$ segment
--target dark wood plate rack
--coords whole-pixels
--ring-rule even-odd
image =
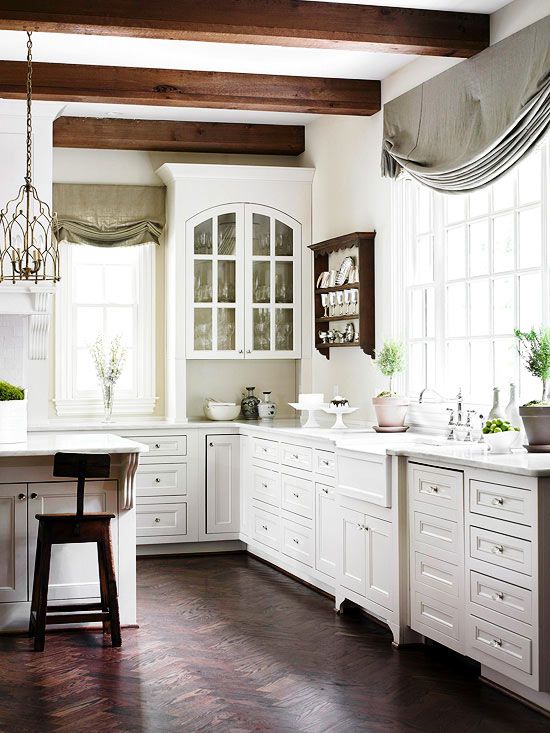
[[[375,339],[375,232],[355,232],[310,245],[314,255],[315,331],[315,348],[329,360],[331,348],[359,347],[368,355],[374,357]],[[356,249],[350,255],[354,257],[359,269],[359,282],[324,288],[317,288],[316,284],[320,274],[329,270],[329,258],[332,253],[349,249]],[[321,294],[345,290],[354,289],[359,290],[358,307],[358,315],[324,316],[324,309],[321,303]],[[352,343],[323,343],[318,341],[318,333],[324,323],[343,321],[358,321],[359,341]]]

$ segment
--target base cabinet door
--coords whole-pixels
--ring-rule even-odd
[[[366,551],[366,598],[390,610],[393,608],[393,576],[392,567],[393,563],[392,532],[392,523],[366,515],[365,519]]]
[[[93,542],[80,544],[60,544],[52,546],[48,600],[61,600],[95,598],[99,597],[99,587],[97,547]],[[56,482],[28,484],[28,525],[29,579],[33,578],[38,523],[34,515],[41,513],[74,513],[76,509],[76,483],[72,482]],[[104,512],[117,513],[117,481],[87,481],[85,489],[84,512]],[[118,568],[117,553],[117,527],[116,519],[111,521],[111,529],[115,559],[115,567]]]
[[[27,601],[27,555],[26,551],[27,537],[27,484],[6,484],[0,486],[0,602],[12,602]]]
[[[341,565],[340,569],[341,575],[340,581],[341,585],[365,597],[366,591],[366,534],[364,521],[365,515],[359,512],[341,507],[340,511],[341,531]]]
[[[239,483],[240,479],[239,462],[240,439],[238,435],[213,435],[207,436],[206,459],[206,534],[219,534],[238,533],[240,525],[239,511]]]
[[[338,527],[334,488],[320,484],[316,484],[316,540],[315,563],[317,570],[326,574],[335,579],[336,571]]]

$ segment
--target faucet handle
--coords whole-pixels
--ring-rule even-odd
[[[470,427],[471,425],[471,416],[477,414],[477,410],[473,409],[468,409],[467,412],[467,416],[466,427]]]
[[[449,425],[454,425],[454,415],[455,411],[454,408],[446,408],[446,410],[450,413],[449,418]]]

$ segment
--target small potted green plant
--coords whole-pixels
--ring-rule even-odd
[[[4,381],[0,381],[0,443],[16,443],[25,442],[27,438],[27,401],[25,391],[21,388]]]
[[[389,340],[384,343],[382,348],[376,355],[375,362],[382,375],[389,378],[389,389],[381,392],[372,400],[380,428],[402,428],[404,423],[409,403],[407,399],[400,396],[393,390],[393,376],[405,370],[405,357],[403,344],[398,341]]]
[[[550,404],[548,394],[548,389],[550,377],[550,329],[541,327],[538,331],[532,330],[525,333],[516,328],[514,332],[518,342],[518,350],[528,371],[541,381],[541,397],[522,406],[519,411],[522,418],[531,452],[546,452],[550,443]]]

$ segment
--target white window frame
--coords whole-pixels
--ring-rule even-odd
[[[393,332],[402,334],[408,354],[410,343],[432,341],[434,345],[435,364],[434,368],[435,376],[433,380],[426,379],[427,371],[425,365],[423,378],[428,388],[436,390],[446,398],[455,397],[446,393],[445,379],[446,363],[446,343],[453,339],[446,334],[447,284],[457,281],[447,279],[446,264],[445,230],[464,223],[467,229],[470,218],[446,226],[444,218],[445,197],[432,192],[432,221],[434,280],[426,285],[434,288],[435,314],[434,336],[430,339],[426,337],[411,338],[409,296],[414,286],[412,282],[413,264],[411,260],[416,227],[410,223],[415,221],[414,188],[417,184],[408,176],[404,175],[393,188],[392,195],[392,271],[392,292]],[[540,206],[542,210],[542,260],[539,268],[529,268],[541,272],[542,304],[541,325],[550,326],[550,135],[536,147],[543,149],[541,179],[542,185]],[[509,275],[514,277],[516,291],[514,322],[518,324],[518,275],[525,274],[528,268],[520,268],[516,257],[514,268],[502,273],[490,273],[486,276],[491,280]],[[491,223],[494,216],[514,212],[516,252],[518,240],[518,212],[529,208],[532,204],[518,205],[517,189],[514,207],[497,213],[490,211],[487,217]],[[399,387],[413,400],[418,399],[420,393],[412,387],[408,368]],[[493,230],[490,222],[489,245],[489,254],[492,263]],[[496,335],[492,332],[489,337],[492,342],[508,338],[514,335]],[[467,294],[466,318],[469,323],[470,317],[469,288],[466,284]],[[469,343],[476,338],[467,329],[464,339]],[[521,399],[534,399],[538,395],[524,394]],[[467,275],[457,282],[471,282],[471,278]],[[491,285],[491,307],[493,294]],[[503,388],[507,385],[494,385]]]
[[[136,394],[130,397],[117,395],[115,387],[114,414],[147,416],[153,414],[158,399],[155,395],[156,388],[155,359],[155,245],[138,246],[138,274],[136,286],[136,296],[139,326],[135,346],[136,374]],[[82,245],[65,244],[60,247],[62,277],[57,287],[55,302],[55,397],[53,401],[57,415],[61,417],[75,416],[101,416],[103,412],[103,403],[99,397],[87,398],[75,395],[74,378],[75,374],[74,353],[74,330],[73,315],[74,307],[71,294],[71,274],[73,270],[73,256],[74,248]]]

